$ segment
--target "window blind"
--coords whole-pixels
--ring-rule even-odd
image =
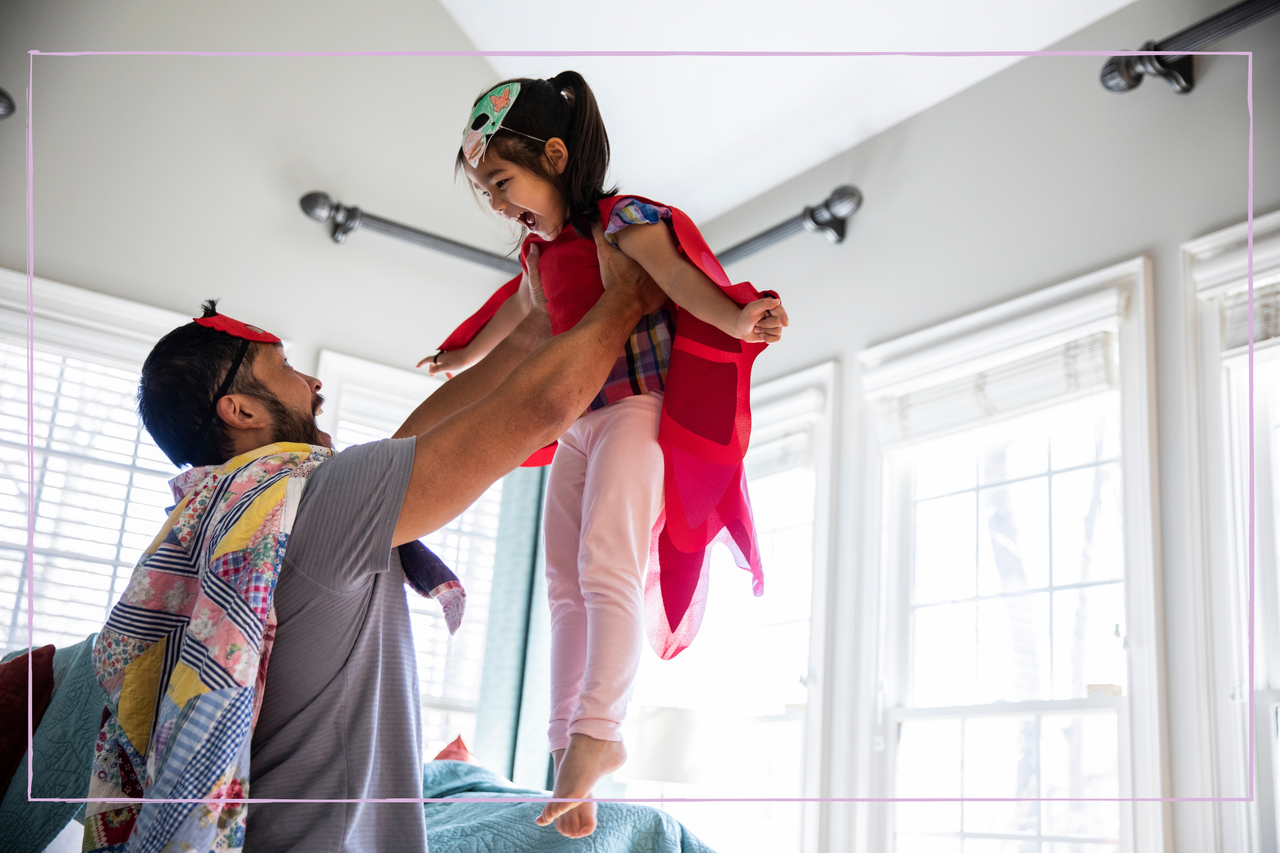
[[[748,479],[753,480],[795,467],[810,467],[813,463],[815,428],[825,412],[826,394],[816,387],[810,387],[788,395],[753,404],[751,442],[744,459]]]
[[[1115,387],[1117,362],[1115,333],[1111,330],[1102,330],[963,376],[902,393],[893,393],[892,389],[869,400],[882,446],[889,447],[945,434],[1066,399]]]
[[[1223,297],[1222,310],[1222,350],[1228,351],[1248,346],[1248,330],[1249,310],[1247,289],[1233,292]],[[1280,337],[1280,282],[1267,286],[1254,289],[1254,345]]]
[[[139,374],[111,361],[36,346],[34,364],[34,484],[33,643],[61,646],[76,643],[99,629],[127,583],[133,567],[164,521],[166,507],[173,503],[167,480],[177,472],[139,424],[134,402]],[[27,370],[25,342],[0,338],[0,629],[5,651],[27,647],[27,531],[28,507],[27,430]]]

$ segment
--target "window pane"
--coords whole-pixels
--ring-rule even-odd
[[[1054,699],[1087,698],[1089,684],[1114,684],[1127,693],[1127,664],[1123,641],[1125,630],[1123,588],[1119,582],[1105,585],[1058,591],[1053,594],[1054,670]]]
[[[983,484],[991,484],[1029,477],[1046,472],[1048,465],[1048,425],[1051,418],[1046,414],[1037,414],[992,426],[983,436],[982,461],[981,471]]]
[[[1041,842],[1024,840],[967,838],[963,848],[964,853],[1041,853]]]
[[[970,598],[975,594],[976,561],[975,497],[972,492],[924,501],[916,505],[914,593],[913,599],[916,604]]]
[[[915,485],[915,496],[920,499],[971,489],[975,486],[977,467],[977,451],[971,436],[950,437],[922,444],[913,452]]]
[[[1051,699],[1050,638],[1050,597],[1048,592],[983,600],[978,603],[977,629],[978,693],[976,700],[981,703]]]
[[[1114,459],[1120,455],[1119,396],[1118,392],[1110,392],[1081,399],[1051,411],[1051,458],[1053,470],[1058,470],[1107,459]]]
[[[1112,463],[1054,475],[1052,489],[1053,517],[1053,583],[1059,585],[1118,578],[1123,574],[1122,500],[1119,464]]]
[[[926,707],[968,704],[974,701],[976,672],[976,606],[973,602],[916,608],[914,616],[912,704],[916,707]]]
[[[964,829],[966,833],[1037,834],[1039,821],[1038,803],[1033,800],[1039,795],[1038,725],[1036,717],[1001,716],[970,719],[964,723],[964,760],[963,789],[965,798],[1028,798],[1022,802],[965,802],[964,807]]]
[[[962,721],[949,720],[913,720],[902,723],[898,747],[895,798],[959,798],[963,796],[962,779]],[[898,834],[959,832],[961,828],[961,802],[897,802],[894,807]]]
[[[1049,541],[1048,480],[1044,476],[1000,488],[985,489],[981,492],[978,573],[980,595],[1004,594],[1046,587],[1049,583]]]
[[[1041,755],[1044,797],[1059,800],[1041,803],[1046,835],[1087,837],[1093,840],[1119,840],[1119,802],[1064,801],[1065,798],[1119,798],[1118,769],[1117,717],[1113,714],[1086,715],[1045,715],[1041,720],[1042,734]]]

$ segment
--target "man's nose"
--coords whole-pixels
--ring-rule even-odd
[[[319,392],[322,387],[322,382],[317,378],[303,374],[303,376],[307,381],[309,386],[313,392]]]

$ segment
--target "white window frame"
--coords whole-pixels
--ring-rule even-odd
[[[1107,328],[1116,334],[1119,355],[1118,386],[1120,397],[1129,695],[1120,698],[1120,797],[1126,799],[1169,797],[1167,708],[1164,658],[1163,599],[1160,581],[1152,287],[1152,268],[1149,259],[1140,257],[868,349],[857,356],[861,372],[861,421],[865,426],[861,566],[858,611],[862,624],[859,669],[868,674],[854,698],[850,759],[865,763],[866,770],[848,781],[859,796],[891,797],[894,773],[890,708],[878,708],[887,667],[895,666],[891,639],[897,617],[887,611],[897,573],[892,561],[895,543],[884,540],[884,525],[891,514],[884,482],[884,451],[877,430],[872,401],[912,388],[945,370],[960,373],[965,364],[975,373],[1020,354]],[[1122,848],[1131,851],[1172,850],[1172,814],[1167,803],[1121,803]],[[858,809],[854,842],[860,850],[890,850],[893,832],[891,808]]]
[[[1246,291],[1249,285],[1247,221],[1183,244],[1181,254],[1185,319],[1186,426],[1191,454],[1188,517],[1183,545],[1190,558],[1195,607],[1193,629],[1196,730],[1183,761],[1191,763],[1190,773],[1210,787],[1194,795],[1223,798],[1248,797],[1248,690],[1253,681],[1247,667],[1247,635],[1241,628],[1248,611],[1248,459],[1247,346],[1223,352],[1223,299]],[[1256,784],[1254,802],[1221,802],[1185,815],[1187,842],[1205,851],[1277,850],[1275,710],[1280,697],[1280,645],[1280,616],[1262,602],[1277,602],[1274,530],[1264,520],[1274,517],[1269,436],[1257,435],[1256,549],[1255,672],[1264,676],[1254,687]],[[1280,282],[1280,215],[1279,211],[1253,219],[1253,286],[1255,290]],[[1255,345],[1256,361],[1280,357],[1280,337]]]
[[[801,796],[813,800],[828,796],[828,779],[834,770],[833,754],[827,734],[832,713],[831,670],[835,654],[835,633],[830,627],[839,621],[833,591],[834,527],[832,523],[833,494],[837,483],[834,411],[839,370],[836,361],[829,361],[752,387],[751,396],[753,415],[752,447],[759,447],[778,437],[807,429],[815,479],[809,653],[805,718]],[[805,853],[815,853],[828,848],[823,843],[823,827],[829,822],[832,803],[806,802],[803,806],[800,849]],[[747,455],[748,474],[751,466],[750,448]]]

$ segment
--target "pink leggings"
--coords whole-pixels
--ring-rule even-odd
[[[663,459],[657,440],[662,394],[646,394],[627,398],[581,417],[561,438],[550,471],[544,522],[548,592],[551,616],[551,709],[549,735],[551,751],[567,748],[570,734],[580,733],[602,740],[621,741],[619,731],[643,646],[643,587],[652,527],[663,505]]]

